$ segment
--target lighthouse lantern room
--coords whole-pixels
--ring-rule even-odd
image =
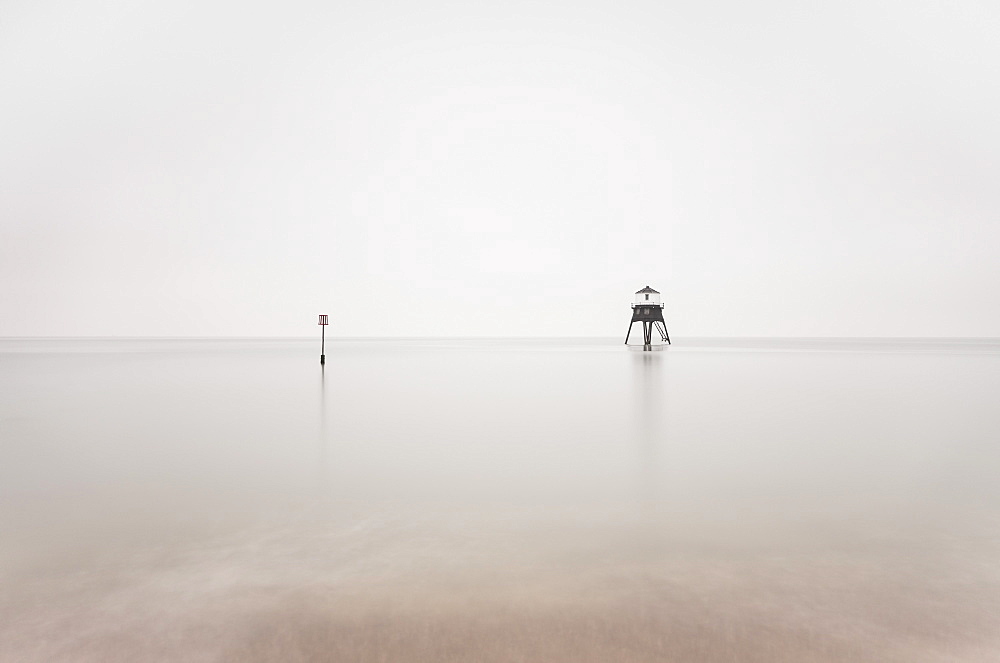
[[[647,285],[647,286],[635,293],[635,300],[634,304],[637,306],[649,305],[647,306],[661,306],[660,293]]]

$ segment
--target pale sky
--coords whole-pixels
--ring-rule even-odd
[[[301,336],[316,333],[316,314],[330,314],[330,336],[623,336],[633,292],[647,283],[663,293],[671,336],[1000,336],[1000,9],[996,2],[492,2],[330,2],[0,0],[0,336]]]

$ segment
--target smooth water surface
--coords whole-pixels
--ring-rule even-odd
[[[683,340],[659,352],[628,350],[616,340],[328,341],[325,368],[313,340],[0,340],[0,661],[762,661],[997,661],[1000,649],[1000,344],[994,341]]]

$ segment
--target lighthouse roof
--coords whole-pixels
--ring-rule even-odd
[[[649,286],[648,285],[643,288],[637,291],[636,290],[636,294],[651,293],[656,294],[660,294],[659,292],[653,289]]]

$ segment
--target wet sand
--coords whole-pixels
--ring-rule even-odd
[[[635,353],[610,342],[336,342],[321,373],[310,344],[291,341],[6,342],[0,349],[0,661],[991,661],[1000,659],[1000,507],[997,396],[1000,392],[1000,346],[989,342],[682,342],[665,352]]]

